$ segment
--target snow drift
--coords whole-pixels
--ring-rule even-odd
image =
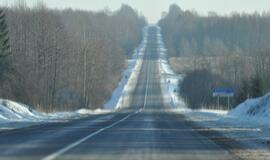
[[[52,113],[48,114],[39,112],[24,104],[16,102],[9,100],[0,99],[0,122],[1,124],[5,123],[16,122],[48,122],[57,120],[72,119],[81,118],[88,115],[104,113],[110,112],[109,111],[103,110],[95,110],[81,109],[77,111],[73,112],[62,112]]]
[[[238,106],[228,114],[228,115],[244,121],[249,121],[256,122],[262,124],[269,124],[270,120],[270,93],[269,93],[264,96],[259,98],[254,99],[250,99],[246,101]]]
[[[33,120],[37,119],[42,116],[42,115],[35,111],[30,108],[30,107],[20,103],[15,102],[8,100],[2,100],[4,99],[0,100],[0,121],[14,121],[29,120]]]
[[[160,35],[159,41],[161,50],[160,55],[159,66],[161,74],[160,80],[161,82],[161,87],[165,106],[167,106],[171,112],[180,114],[184,115],[187,120],[195,122],[197,124],[210,130],[216,131],[229,138],[238,141],[240,141],[243,146],[248,146],[251,148],[260,148],[260,150],[249,150],[237,151],[237,155],[244,159],[249,158],[252,153],[254,157],[258,156],[262,159],[269,159],[269,147],[270,141],[269,137],[270,133],[270,129],[269,125],[270,119],[270,93],[262,97],[255,99],[250,99],[236,107],[235,109],[230,112],[229,111],[215,110],[204,109],[198,110],[194,110],[187,108],[184,101],[174,91],[175,89],[179,90],[177,82],[182,80],[185,76],[178,75],[173,72],[170,65],[167,60],[166,55],[166,51]]]

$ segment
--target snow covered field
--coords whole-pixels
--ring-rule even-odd
[[[174,73],[169,64],[166,55],[166,50],[163,43],[161,35],[159,33],[158,38],[160,46],[160,55],[159,66],[161,74],[161,86],[164,99],[164,104],[168,107],[169,111],[178,113],[184,115],[187,119],[212,130],[217,131],[227,137],[235,140],[244,146],[247,146],[248,149],[244,150],[235,150],[236,154],[242,158],[255,159],[257,160],[262,159],[270,159],[270,124],[270,93],[261,98],[249,100],[238,106],[234,110],[230,111],[210,110],[205,109],[201,110],[192,110],[187,108],[183,99],[180,98],[175,91],[179,91],[178,85],[178,81],[182,81],[185,75],[178,75]]]

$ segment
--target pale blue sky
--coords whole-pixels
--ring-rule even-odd
[[[260,11],[258,12],[266,11],[270,11],[270,0],[43,0],[49,7],[56,8],[65,8],[69,7],[95,11],[103,9],[106,7],[110,8],[111,10],[115,10],[119,8],[123,3],[131,5],[134,8],[145,15],[152,24],[159,20],[161,15],[162,11],[167,11],[170,5],[174,3],[178,4],[182,9],[194,9],[202,14],[206,14],[210,11],[214,11],[221,14],[228,14],[233,11],[244,12],[249,12]],[[0,5],[6,5],[11,4],[13,0],[0,0]],[[35,4],[36,0],[26,0],[29,5]]]

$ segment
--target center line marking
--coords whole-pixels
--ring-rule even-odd
[[[67,152],[72,149],[76,147],[87,140],[104,131],[113,127],[122,122],[126,120],[132,116],[137,114],[141,112],[146,107],[148,91],[149,83],[149,61],[148,59],[147,66],[147,77],[146,88],[144,100],[144,104],[143,108],[142,108],[135,112],[128,115],[122,119],[108,126],[98,130],[99,131],[94,132],[83,138],[78,140],[79,141],[74,142],[63,148],[41,159],[42,160],[53,160]]]
[[[149,61],[148,59],[147,68],[147,76],[146,89],[145,93],[144,102],[143,108],[145,109],[147,101],[148,92],[149,82]]]
[[[112,124],[97,131],[71,144],[49,155],[44,158],[41,159],[44,160],[53,160],[70,150],[74,148],[87,140],[104,131],[111,128],[120,123],[126,120],[132,116],[137,114],[141,112],[142,111],[141,109],[136,112],[128,115],[122,119]]]

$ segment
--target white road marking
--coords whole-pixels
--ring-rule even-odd
[[[143,108],[140,109],[134,113],[128,115],[122,119],[112,124],[97,131],[93,133],[92,133],[85,137],[63,148],[41,159],[42,160],[53,160],[57,158],[70,150],[76,147],[87,140],[104,131],[111,128],[120,123],[126,120],[132,116],[137,114],[141,112],[146,106],[148,93],[149,83],[149,71],[150,73],[149,65],[149,61],[147,64],[147,77],[146,88],[144,100],[144,104]]]
[[[65,147],[49,155],[44,158],[41,159],[44,160],[53,160],[62,155],[68,151],[76,147],[87,140],[104,131],[113,127],[122,122],[126,120],[132,116],[137,114],[141,112],[143,110],[141,109],[136,112],[128,115],[122,119],[112,124],[97,131],[93,133],[92,133],[85,137]]]
[[[147,101],[148,92],[149,84],[149,61],[147,64],[147,76],[146,89],[145,93],[144,102],[143,108],[145,109]]]

